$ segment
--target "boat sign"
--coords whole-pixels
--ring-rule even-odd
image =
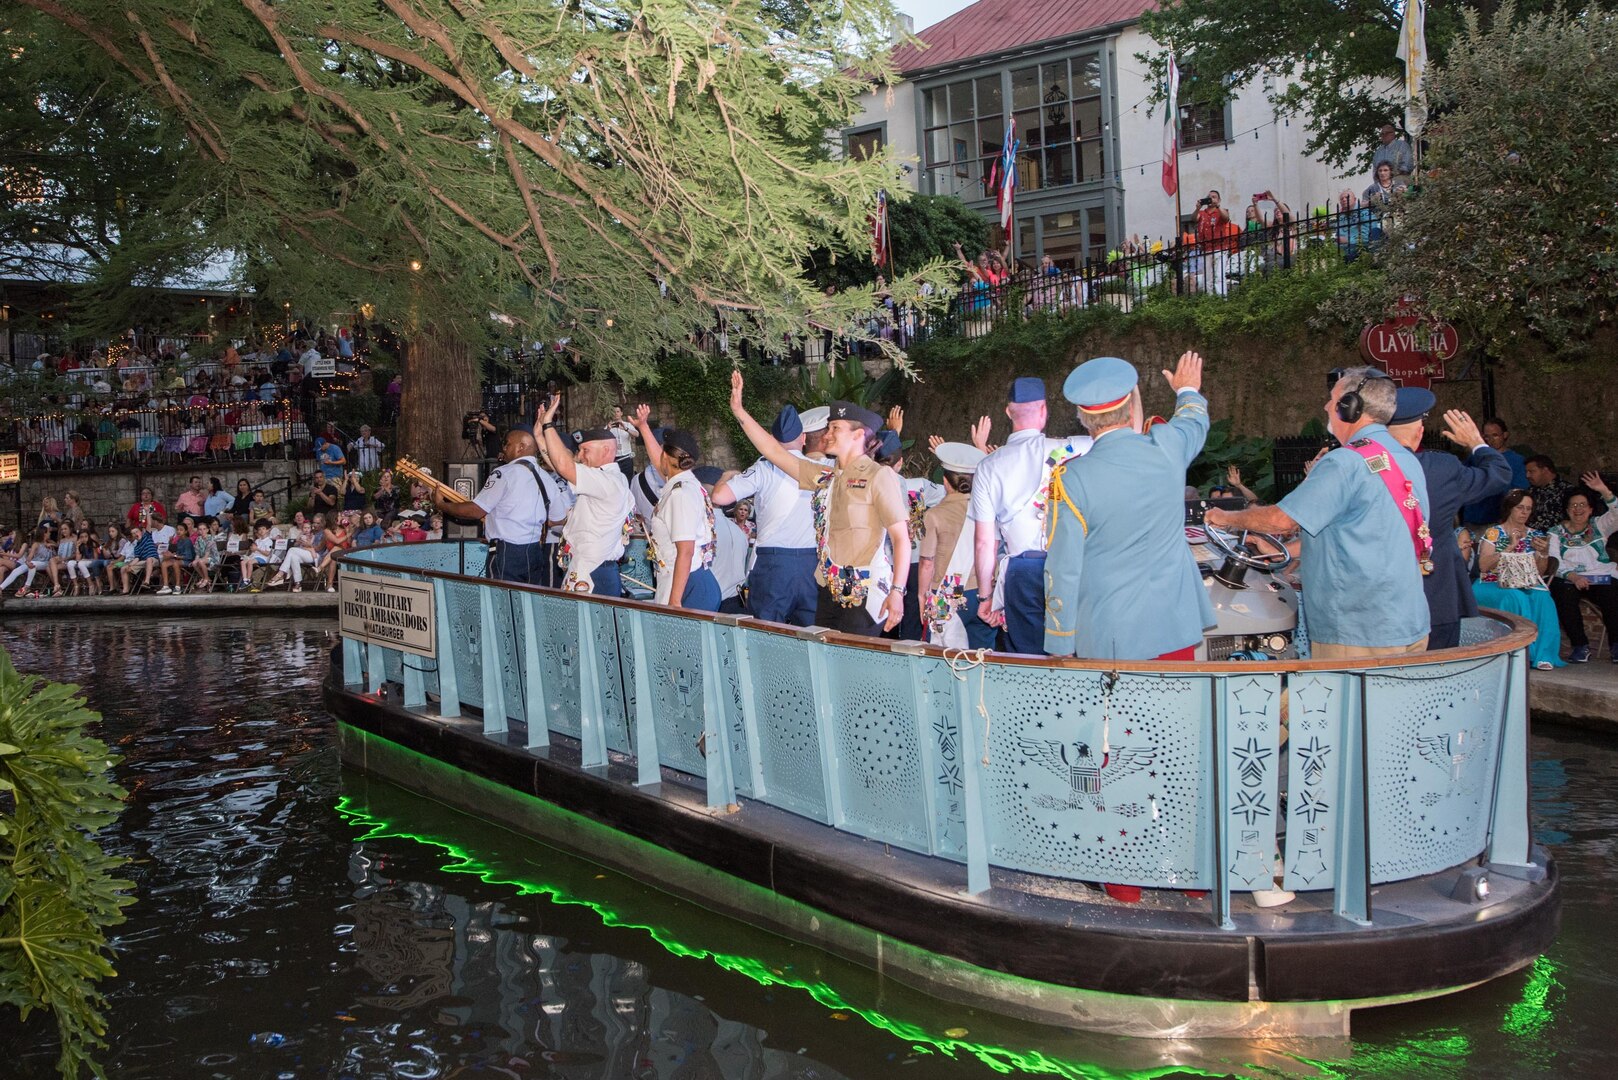
[[[339,576],[340,629],[343,636],[397,649],[430,659],[436,659],[435,615],[433,586],[426,582],[354,574],[345,570]]]

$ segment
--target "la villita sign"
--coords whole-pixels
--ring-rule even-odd
[[[1427,388],[1432,382],[1446,378],[1446,362],[1459,354],[1459,334],[1449,322],[1413,315],[1402,315],[1365,327],[1360,337],[1360,351],[1366,360],[1384,369],[1392,379],[1404,386]]]

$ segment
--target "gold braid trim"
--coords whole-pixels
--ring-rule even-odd
[[[1063,463],[1053,467],[1047,501],[1048,505],[1058,503],[1065,506],[1071,511],[1086,535],[1088,531],[1087,521],[1069,496],[1062,481],[1067,465]],[[1047,571],[1046,633],[1055,636],[1073,636],[1077,630],[1062,631],[1054,627],[1060,625],[1059,608],[1053,610],[1049,596],[1050,575]],[[1047,551],[1054,538],[1059,507],[1051,506],[1053,512],[1048,514],[1047,537]]]

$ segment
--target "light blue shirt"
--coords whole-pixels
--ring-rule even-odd
[[[1052,526],[1046,563],[1046,651],[1052,655],[1105,660],[1148,660],[1198,644],[1216,619],[1185,533],[1185,471],[1205,444],[1209,423],[1205,399],[1193,390],[1179,392],[1174,417],[1145,435],[1120,427],[1097,437],[1088,453],[1059,465],[1051,485]]]
[[[221,490],[212,494],[205,500],[204,511],[206,515],[215,517],[223,515],[229,512],[234,504],[234,496],[225,490]]]
[[[1353,450],[1342,446],[1320,460],[1301,485],[1277,504],[1303,529],[1301,568],[1309,636],[1312,642],[1365,647],[1408,646],[1429,633],[1429,611],[1410,530],[1384,480]],[[1364,427],[1355,437],[1371,439],[1386,451],[1413,486],[1425,520],[1430,508],[1423,469],[1416,457],[1397,442],[1382,424]]]

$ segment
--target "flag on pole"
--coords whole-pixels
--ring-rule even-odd
[[[1178,104],[1179,72],[1174,58],[1171,54],[1168,60],[1166,83],[1166,107],[1162,149],[1162,185],[1166,195],[1176,195],[1178,188]]]
[[[1013,215],[1014,191],[1016,184],[1016,153],[1020,144],[1015,138],[1015,117],[1009,122],[999,163],[999,184],[997,198],[1001,227],[1009,233]]]
[[[889,207],[887,191],[880,189],[877,194],[876,208],[871,217],[872,231],[872,261],[875,266],[891,265],[891,244],[888,211]]]
[[[1405,64],[1405,88],[1407,101],[1421,101],[1424,90],[1424,77],[1427,64],[1427,53],[1425,43],[1425,13],[1424,0],[1407,0],[1403,15],[1396,57]]]

